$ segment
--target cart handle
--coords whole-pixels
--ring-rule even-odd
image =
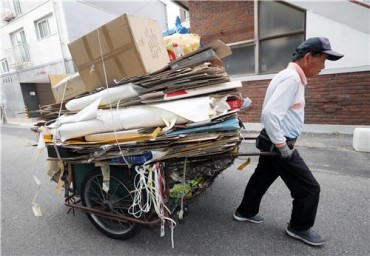
[[[274,156],[278,153],[276,152],[256,152],[252,153],[238,153],[237,156]]]

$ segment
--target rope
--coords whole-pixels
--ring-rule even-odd
[[[171,238],[172,248],[174,248],[173,230],[176,224],[174,220],[169,217],[167,217],[166,213],[166,211],[169,216],[170,211],[165,204],[164,197],[163,197],[165,185],[165,180],[162,176],[162,169],[160,163],[156,163],[155,165],[154,163],[154,168],[157,174],[156,177],[157,177],[156,182],[156,194],[157,204],[160,206],[159,209],[160,210],[158,216],[162,219],[161,228],[161,236],[164,236],[164,227],[165,221],[166,221],[170,222],[171,234]]]
[[[41,188],[42,183],[39,179],[36,174],[36,165],[41,154],[41,153],[45,147],[44,134],[45,133],[41,132],[39,138],[38,144],[36,148],[36,150],[33,156],[33,178],[37,186],[35,195],[34,196],[32,200],[32,209],[34,213],[34,215],[38,217],[42,216],[41,208],[39,204],[37,202]],[[58,113],[58,117],[56,120],[56,125],[53,136],[53,142],[54,148],[58,158],[59,162],[61,162],[61,157],[58,149],[56,143],[56,134],[57,130],[60,125],[58,120],[61,114],[63,103],[65,96],[66,89],[68,85],[68,79],[64,88],[60,105]],[[64,167],[64,165],[62,169],[61,164],[60,167],[62,170]]]
[[[149,167],[141,166],[136,166],[135,169],[136,173],[134,185],[135,189],[134,192],[135,192],[132,205],[129,208],[128,212],[132,215],[137,218],[140,218],[143,212],[149,212],[151,208],[151,204],[150,197],[151,192],[148,186],[151,174],[151,170]],[[148,179],[148,184],[147,184],[145,175],[146,171],[146,167],[149,172]],[[143,199],[146,198],[146,202],[145,203]],[[144,194],[144,198],[143,197]]]
[[[135,177],[134,187],[135,185],[134,193],[135,191],[133,202],[129,209],[129,213],[139,219],[143,213],[146,213],[153,209],[161,220],[160,234],[162,238],[165,235],[164,228],[166,221],[170,223],[172,248],[174,248],[173,230],[176,225],[176,222],[168,216],[170,215],[170,211],[166,205],[164,200],[165,184],[165,180],[162,174],[162,169],[160,163],[157,163],[151,166],[136,166],[135,170],[137,173]]]
[[[114,137],[119,150],[121,156],[125,163],[130,167],[131,165],[126,159],[123,153],[118,140],[116,128],[116,125],[113,113],[113,108],[112,106],[110,93],[108,89],[109,89],[108,81],[107,76],[105,64],[100,36],[99,29],[97,29],[98,40],[100,53],[102,62],[104,76],[105,84],[107,91],[110,112],[113,125]],[[119,102],[121,101],[118,101],[117,105],[117,109],[118,111]]]

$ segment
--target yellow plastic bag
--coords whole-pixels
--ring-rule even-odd
[[[200,48],[200,36],[196,34],[181,34],[175,33],[177,34],[171,34],[173,35],[163,37],[169,56],[171,61],[173,61],[180,57],[184,55],[192,52]]]

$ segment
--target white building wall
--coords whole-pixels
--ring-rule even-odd
[[[57,6],[58,14],[60,18],[58,23],[60,31],[62,46],[66,56],[70,56],[68,48],[68,43],[73,41],[85,34],[91,31],[125,13],[151,18],[157,21],[161,30],[167,29],[166,14],[165,4],[159,1],[98,1],[95,0],[91,1],[60,1]]]
[[[326,70],[335,68],[354,69],[370,70],[370,35],[361,31],[319,15],[311,11],[307,11],[307,19],[306,36],[307,38],[312,37],[321,36],[329,38],[331,45],[334,50],[344,54],[344,57],[339,61],[326,61]]]
[[[24,30],[31,57],[32,66],[38,66],[47,63],[51,63],[58,60],[67,59],[71,57],[68,49],[68,43],[95,29],[118,16],[127,13],[148,17],[157,20],[160,28],[163,30],[167,28],[165,4],[159,1],[140,1],[136,2],[122,1],[87,1],[67,0],[69,1],[56,0],[36,1],[21,1],[22,15],[6,24],[1,27],[1,49],[0,58],[5,58],[4,50],[12,48],[9,34],[20,29]],[[47,38],[38,40],[35,25],[35,21],[49,14],[52,13],[59,32]]]
[[[38,1],[39,6],[34,5],[30,6],[29,2],[27,7],[32,8],[24,10],[24,6],[22,1],[22,16],[13,20],[6,25],[1,28],[2,40],[2,49],[4,50],[11,49],[12,47],[10,38],[10,34],[23,28],[25,34],[31,61],[31,66],[38,66],[49,62],[53,62],[62,59],[61,51],[58,51],[55,46],[58,46],[59,42],[57,33],[47,38],[39,40],[37,37],[37,33],[35,25],[35,21],[36,21],[45,16],[53,13],[52,1]],[[3,58],[4,52],[5,51],[0,51]]]
[[[82,1],[71,0],[69,1],[56,1],[54,4],[55,15],[57,18],[57,25],[59,33],[59,47],[63,53],[64,59],[71,59],[71,55],[68,48],[68,44],[74,40],[80,37],[94,29],[115,18],[117,16],[112,14],[96,8],[96,7],[87,4]],[[73,67],[66,67],[66,73],[72,73]]]
[[[338,0],[311,0],[307,1],[303,0],[286,0],[287,2],[308,11],[316,13],[320,16],[328,18],[351,27],[354,29],[367,33],[370,33],[370,25],[369,21],[370,17],[370,3],[368,0],[360,1]],[[359,3],[363,4],[364,6],[357,4]]]
[[[299,0],[284,0],[305,10],[307,15],[306,26],[306,38],[320,36],[329,38],[333,49],[345,55],[340,61],[329,61],[326,62],[326,68],[323,73],[348,72],[370,70],[370,8],[345,0],[313,0],[309,1]]]
[[[156,1],[142,1],[138,2],[120,1],[82,1],[71,0],[69,1],[55,1],[54,5],[55,15],[59,32],[60,47],[62,48],[64,59],[72,59],[68,48],[68,44],[73,41],[89,32],[123,14],[128,13],[151,18],[157,20],[160,27],[161,27],[160,23],[166,25],[164,17],[166,16],[165,6],[162,2]],[[72,68],[70,67],[66,69],[69,73]]]
[[[104,11],[84,2],[70,1],[61,2],[58,6],[58,10],[60,7],[60,14],[64,16],[60,21],[64,23],[61,28],[63,34],[67,37],[63,38],[69,43],[100,26],[113,19],[118,16],[111,13]]]
[[[0,95],[0,103],[4,105],[7,113],[8,117],[13,117],[18,116],[18,113],[23,111],[24,109],[24,105],[23,98],[21,90],[19,83],[18,76],[14,73],[4,78],[6,79],[2,78],[1,84]]]
[[[166,4],[161,1],[155,1],[151,0],[147,1],[142,0],[138,1],[128,0],[122,1],[115,1],[91,0],[87,1],[88,0],[84,1],[94,6],[103,10],[110,12],[118,16],[126,13],[150,18],[158,21],[158,24],[161,30],[164,30],[168,28],[167,25]]]
[[[29,48],[31,61],[27,65],[13,69],[8,73],[1,75],[2,85],[0,89],[0,100],[5,106],[9,117],[17,116],[17,113],[22,112],[24,104],[21,89],[21,84],[26,87],[28,83],[48,83],[48,74],[62,74],[75,72],[68,47],[69,43],[120,15],[124,13],[128,13],[151,18],[157,20],[161,30],[167,28],[165,4],[160,1],[102,1],[92,0],[88,1],[80,0],[20,0],[22,13],[14,19],[9,22],[0,25],[1,36],[0,55],[0,59],[6,58],[5,50],[12,48],[11,42],[9,34],[23,28]],[[52,12],[56,23],[58,33],[41,40],[38,39],[35,24],[36,21]],[[1,1],[0,8],[2,12],[9,6],[8,11],[12,11],[12,0]]]

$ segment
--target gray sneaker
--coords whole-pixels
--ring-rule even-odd
[[[236,211],[233,216],[233,219],[242,222],[249,222],[256,223],[258,224],[263,222],[264,218],[261,216],[257,214],[251,217],[245,217],[241,215],[238,211]]]
[[[323,245],[325,243],[325,239],[324,239],[311,228],[308,229],[303,231],[299,231],[295,230],[289,225],[288,226],[286,229],[286,233],[290,236],[297,239],[301,240],[306,243],[310,245],[317,246]]]

